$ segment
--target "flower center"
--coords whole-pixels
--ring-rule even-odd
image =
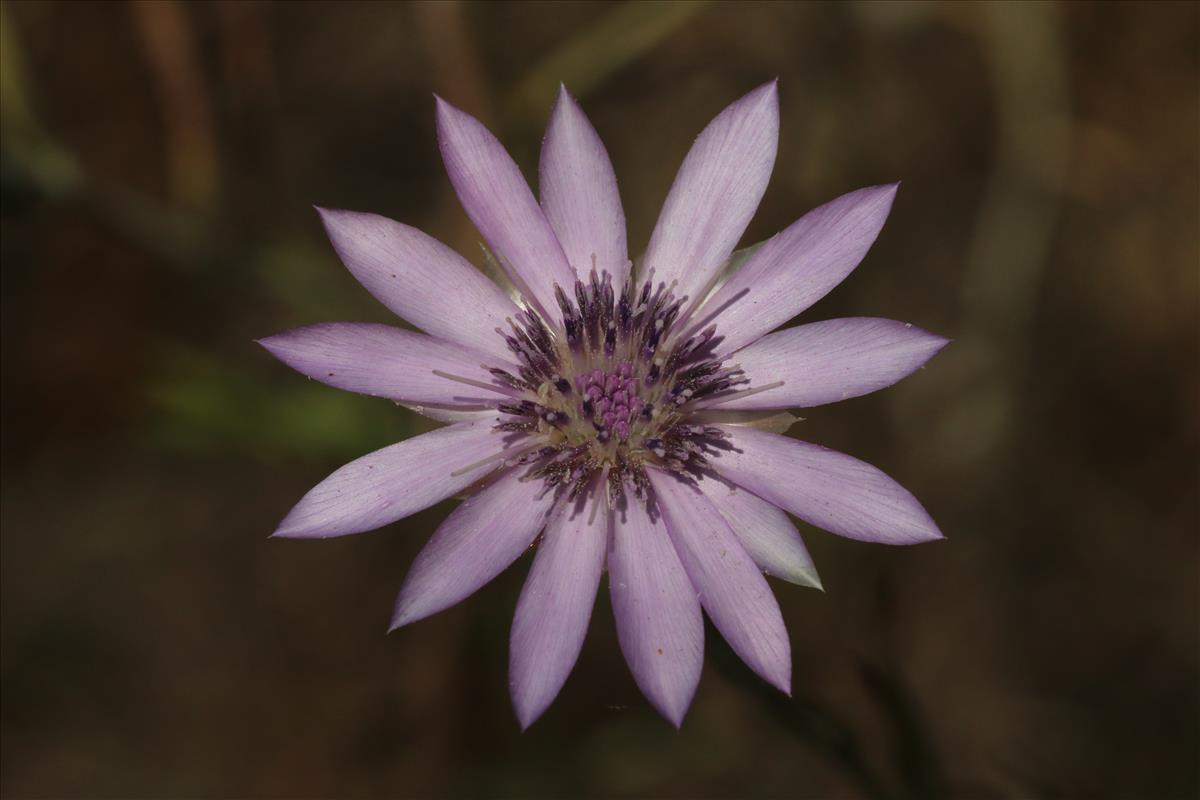
[[[615,437],[618,442],[628,441],[633,426],[644,407],[650,409],[649,405],[644,405],[638,393],[639,383],[633,376],[633,365],[628,361],[619,363],[611,372],[598,368],[589,373],[577,375],[574,382],[579,394],[579,411],[583,419],[589,420],[597,432],[598,437],[602,433]]]
[[[509,463],[533,465],[528,475],[552,486],[569,486],[573,498],[599,478],[605,480],[614,502],[628,482],[640,498],[649,486],[644,469],[652,465],[679,473],[705,469],[708,457],[722,448],[723,432],[695,417],[705,407],[744,393],[737,388],[747,382],[736,366],[728,367],[714,352],[720,341],[713,324],[701,331],[687,328],[688,320],[679,316],[688,298],[675,298],[669,286],[647,280],[638,292],[632,280],[619,295],[614,291],[609,273],[599,277],[594,269],[588,282],[576,281],[573,298],[555,286],[562,322],[553,328],[529,307],[509,322],[510,331],[497,329],[520,366],[517,375],[502,369],[489,370],[513,397],[497,406],[507,417],[496,429],[520,437],[520,455]]]

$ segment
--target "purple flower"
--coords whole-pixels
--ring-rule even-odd
[[[869,318],[836,319],[770,332],[816,302],[853,270],[876,238],[892,205],[896,184],[859,189],[812,211],[756,249],[730,275],[731,256],[765,190],[775,158],[780,121],[774,81],[731,104],[702,131],[682,164],[636,274],[628,257],[625,222],[614,173],[604,146],[576,102],[561,90],[546,133],[540,160],[540,205],[502,145],[474,118],[438,98],[437,129],[442,158],[463,206],[512,285],[503,290],[451,249],[410,227],[373,214],[320,210],[333,245],[351,272],[378,300],[424,333],[366,323],[323,323],[262,339],[271,354],[313,379],[350,391],[385,397],[450,425],[369,454],[341,468],[309,492],[280,524],[275,536],[301,538],[340,536],[379,528],[460,493],[469,493],[419,554],[398,595],[392,629],[453,606],[490,581],[542,536],[517,606],[511,636],[510,691],[522,728],[532,723],[555,698],[580,653],[601,576],[607,567],[619,642],[637,684],[654,707],[678,727],[694,694],[703,661],[702,608],[744,663],[781,692],[790,692],[790,646],[781,613],[763,573],[819,588],[810,557],[787,513],[839,535],[871,542],[908,544],[941,538],[935,523],[912,495],[876,468],[849,456],[778,434],[793,420],[783,409],[821,405],[885,388],[922,366],[948,341],[902,322]]]

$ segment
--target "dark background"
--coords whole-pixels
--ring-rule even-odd
[[[1198,780],[1198,241],[1198,7],[1195,3],[949,4],[337,4],[4,2],[2,8],[3,214],[2,783],[5,797],[1196,797]],[[957,340],[923,371],[888,392],[810,411],[792,432],[881,466],[925,502],[949,541],[907,549],[863,545],[804,528],[827,591],[774,584],[793,638],[795,700],[764,690],[709,629],[705,674],[682,732],[673,731],[639,696],[618,651],[604,591],[576,671],[546,716],[522,736],[507,700],[507,630],[528,557],[469,602],[390,636],[383,635],[403,573],[449,503],[372,534],[320,542],[266,540],[293,502],[339,464],[429,426],[403,409],[308,382],[271,359],[250,340],[298,324],[333,319],[389,320],[335,259],[310,204],[376,211],[421,227],[478,261],[477,238],[452,195],[435,147],[432,91],[483,118],[532,178],[544,123],[560,78],[576,93],[607,144],[620,180],[633,254],[643,248],[676,168],[695,134],[730,100],[778,75],[783,127],[775,174],[745,243],[763,240],[810,208],[858,186],[904,180],[891,220],[862,266],[804,319],[854,314],[899,317]]]

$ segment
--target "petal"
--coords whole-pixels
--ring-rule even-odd
[[[694,486],[664,471],[652,469],[647,471],[677,553],[706,613],[737,655],[762,678],[785,693],[790,694],[791,656],[787,632],[776,600],[763,575],[745,550],[716,506]]]
[[[722,264],[728,258],[747,227],[765,191],[775,160],[779,128],[777,84],[773,81],[759,87],[724,109],[700,134],[682,164],[666,200],[645,255],[642,271],[643,278],[653,269],[655,283],[678,281],[674,294],[699,301]]]
[[[608,559],[610,592],[620,646],[637,684],[650,703],[676,727],[680,726],[698,684],[703,660],[703,620],[696,592],[683,569],[661,517],[650,518],[641,502],[631,501],[623,512],[618,512],[612,528],[612,544]]]
[[[494,385],[495,381],[482,363],[486,361],[514,372],[515,366],[437,338],[380,324],[339,322],[309,325],[259,340],[260,344],[283,362],[310,378],[341,389],[413,404],[462,405],[483,405],[501,400],[510,393],[500,388],[495,392],[435,375],[434,370]]]
[[[732,450],[725,450],[711,460],[712,466],[725,478],[813,525],[848,538],[888,544],[911,544],[943,538],[934,521],[910,493],[877,468],[850,456],[809,443],[743,426],[720,425]]]
[[[364,456],[340,468],[306,494],[281,523],[273,535],[288,538],[321,538],[345,535],[376,529],[424,509],[463,490],[495,469],[497,462],[477,463],[505,450],[505,437],[491,429],[499,418],[493,411],[489,420],[456,424],[414,437]],[[452,474],[475,464],[479,464],[460,475]]]
[[[817,406],[867,394],[892,385],[917,370],[944,347],[949,340],[903,322],[874,318],[843,318],[803,325],[768,334],[731,357],[742,368],[752,387],[783,381],[783,385],[760,393],[733,399],[715,407],[727,410],[759,410]]]
[[[378,300],[400,317],[434,336],[509,359],[508,350],[502,337],[495,332],[495,327],[504,327],[506,317],[517,314],[517,309],[503,291],[451,248],[416,229],[375,214],[317,208],[334,248],[354,277]]]
[[[515,710],[523,730],[537,719],[556,697],[576,662],[584,641],[604,564],[608,538],[609,516],[600,497],[600,508],[595,507],[597,499],[594,493],[583,508],[565,502],[548,524],[516,608],[511,636],[510,655],[510,689]]]
[[[839,284],[860,262],[878,235],[891,208],[898,183],[861,189],[842,196],[810,212],[758,248],[751,257],[710,299],[704,309],[720,310],[715,322],[722,337],[721,352],[732,352],[752,342],[805,310]]]
[[[747,553],[761,570],[770,575],[792,583],[820,589],[821,583],[810,555],[797,529],[784,511],[745,490],[709,477],[704,477],[698,481],[699,488],[723,516]]]
[[[539,184],[542,207],[576,275],[587,275],[594,265],[598,271],[607,271],[614,276],[614,284],[618,289],[625,284],[628,268],[625,219],[613,168],[604,145],[582,110],[562,86],[541,149]]]
[[[533,541],[543,526],[554,499],[542,481],[523,481],[524,469],[511,469],[488,486],[466,500],[442,523],[417,557],[399,593],[391,625],[391,630],[432,615],[461,601],[490,581],[511,564]]]
[[[465,211],[524,296],[541,307],[543,312],[556,308],[553,287],[556,282],[564,287],[573,286],[575,275],[552,229],[519,169],[500,143],[478,120],[437,97],[437,127],[440,148],[449,177]]]

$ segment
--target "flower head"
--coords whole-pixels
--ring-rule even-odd
[[[303,497],[274,535],[297,538],[338,536],[379,528],[462,492],[470,496],[444,521],[418,556],[398,595],[392,628],[427,617],[464,599],[501,572],[542,535],[513,620],[509,684],[521,726],[531,725],[557,695],[579,655],[602,573],[606,570],[620,645],[638,685],[658,711],[679,726],[697,686],[703,654],[702,609],[741,658],[770,684],[789,692],[791,664],[787,631],[764,572],[794,583],[820,586],[811,560],[788,513],[839,536],[901,545],[941,538],[937,527],[914,497],[879,470],[854,458],[772,432],[792,422],[785,409],[819,405],[876,391],[915,371],[947,341],[907,324],[872,318],[835,319],[770,332],[816,302],[854,269],[876,238],[891,207],[896,185],[860,189],[820,207],[748,254],[732,254],[765,191],[775,158],[779,123],[776,86],[772,81],[730,105],[700,134],[683,163],[637,271],[628,259],[624,218],[612,166],[599,137],[571,96],[561,90],[542,147],[538,202],[504,148],[475,118],[437,99],[439,145],[455,191],[512,285],[504,290],[443,244],[403,224],[365,213],[320,210],[334,247],[351,272],[376,298],[425,334],[375,324],[331,323],[308,326],[261,340],[269,351],[307,376],[343,389],[389,398],[449,425],[361,457],[335,472]]]

